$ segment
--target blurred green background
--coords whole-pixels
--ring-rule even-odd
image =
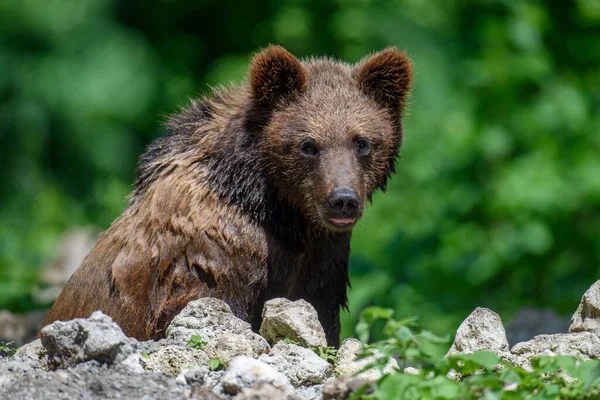
[[[60,236],[68,228],[92,225],[104,230],[123,209],[133,181],[137,157],[151,140],[163,134],[162,121],[190,98],[209,91],[209,86],[241,81],[246,73],[250,55],[269,43],[280,43],[298,56],[331,55],[351,62],[391,44],[407,50],[416,69],[410,112],[405,121],[406,140],[398,170],[386,195],[378,194],[353,236],[351,266],[353,290],[350,294],[350,314],[344,316],[344,335],[350,335],[358,311],[370,304],[393,308],[399,317],[418,314],[423,326],[439,333],[450,333],[475,306],[492,307],[507,321],[523,305],[550,307],[562,315],[573,312],[582,294],[600,275],[600,2],[596,0],[563,1],[506,0],[272,1],[268,2],[181,0],[2,0],[0,12],[0,308],[21,312],[40,307],[31,295],[43,263],[55,254]]]

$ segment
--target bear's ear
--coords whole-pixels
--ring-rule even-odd
[[[303,90],[306,83],[306,77],[304,69],[298,59],[282,47],[271,45],[256,55],[252,61],[250,69],[250,81],[252,90],[252,94],[256,102],[263,107],[271,107],[292,94]]]
[[[394,48],[387,48],[387,49],[365,58],[354,67],[353,74],[363,92],[372,97],[379,103],[385,107],[394,110],[401,110],[405,105],[406,99],[411,87],[412,77],[412,67],[410,59],[405,53]]]

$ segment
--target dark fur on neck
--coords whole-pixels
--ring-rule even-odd
[[[263,226],[268,232],[291,242],[304,242],[310,234],[328,235],[322,228],[311,226],[301,213],[280,196],[279,191],[270,180],[260,160],[259,151],[253,139],[259,135],[263,122],[254,108],[246,107],[231,113],[225,132],[219,133],[219,137],[207,141],[211,149],[199,148],[198,143],[202,135],[216,135],[210,128],[215,115],[215,109],[228,104],[228,95],[219,93],[212,98],[194,102],[167,122],[167,135],[152,142],[140,158],[134,192],[129,205],[134,205],[137,199],[144,195],[148,187],[157,179],[173,170],[173,160],[183,159],[187,165],[194,164],[208,172],[202,176],[207,180],[208,186],[229,204],[237,207],[257,224]]]

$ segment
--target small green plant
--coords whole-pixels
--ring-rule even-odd
[[[326,361],[330,363],[335,365],[337,362],[337,350],[335,347],[329,346],[317,346],[319,347],[315,347],[311,348],[317,355]]]
[[[195,334],[191,336],[191,337],[187,342],[187,346],[190,347],[200,350],[203,350],[207,343],[200,335],[196,334]]]
[[[211,371],[220,370],[225,368],[226,366],[226,362],[220,359],[211,359],[209,363],[209,367]]]
[[[10,356],[14,355],[17,350],[14,341],[8,342],[4,342],[0,341],[0,356],[10,357]]]
[[[141,356],[144,360],[148,360],[150,359],[150,355],[146,353],[142,353]]]
[[[367,341],[376,321],[383,320],[385,324],[382,332],[384,339],[367,346],[361,357],[375,356],[376,361],[367,367],[383,369],[392,355],[397,359],[401,367],[399,373],[383,375],[369,394],[367,385],[351,395],[351,400],[435,400],[473,399],[502,400],[532,399],[541,400],[567,400],[600,399],[600,360],[586,361],[569,356],[543,357],[534,358],[531,362],[532,372],[503,361],[492,351],[480,351],[473,354],[459,354],[445,358],[449,345],[449,338],[441,338],[427,331],[415,332],[416,319],[412,318],[397,321],[392,318],[393,314],[390,310],[374,308],[364,310],[357,328],[357,333],[362,340]],[[415,366],[419,374],[402,373],[405,366]]]

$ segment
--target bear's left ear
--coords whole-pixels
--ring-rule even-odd
[[[250,82],[252,90],[252,94],[256,102],[263,107],[270,108],[282,100],[295,93],[303,90],[306,84],[306,77],[304,69],[298,59],[285,49],[283,47],[271,45],[262,51],[253,58],[250,69]]]
[[[353,75],[357,81],[361,89],[368,95],[372,97],[379,103],[385,107],[394,110],[401,110],[405,105],[407,96],[410,91],[412,79],[412,68],[411,61],[405,53],[394,48],[388,48],[384,50],[366,58],[357,64],[353,71]]]

